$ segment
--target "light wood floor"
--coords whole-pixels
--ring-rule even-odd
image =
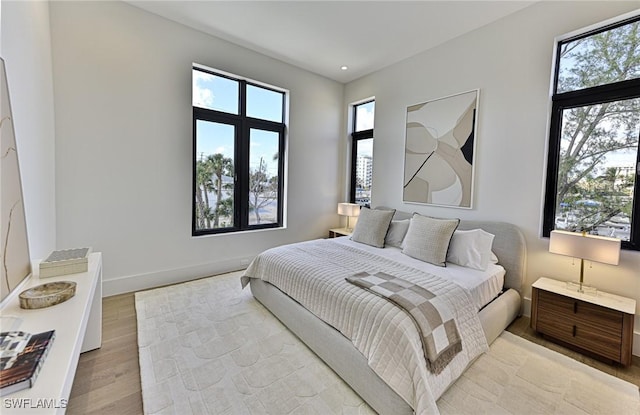
[[[95,414],[115,414],[122,415],[143,413],[138,356],[136,311],[135,313],[134,295],[130,293],[103,299],[103,327],[102,348],[81,354],[66,414],[74,415]]]
[[[134,294],[125,294],[103,299],[103,339],[102,348],[81,355],[67,410],[67,414],[116,414],[121,415],[142,414],[142,403],[138,357],[136,312],[135,314]],[[640,386],[640,358],[634,356],[633,364],[627,368],[611,366],[586,357],[545,340],[535,333],[529,326],[529,319],[521,316],[507,329],[511,332],[533,342],[543,345],[610,374]]]

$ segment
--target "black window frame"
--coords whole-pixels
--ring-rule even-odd
[[[546,173],[545,196],[543,211],[542,236],[548,237],[555,228],[558,176],[562,131],[562,118],[564,110],[580,107],[630,99],[640,98],[640,78],[626,80],[598,86],[564,92],[557,93],[560,67],[561,45],[567,43],[620,27],[627,24],[640,21],[640,15],[629,18],[565,39],[558,41],[556,45],[556,54],[554,66],[553,94],[551,98],[552,104],[550,119],[550,126]],[[639,142],[636,158],[636,176],[634,186],[630,241],[621,241],[621,249],[640,251],[640,144]]]
[[[356,131],[357,115],[357,110],[359,106],[368,104],[375,101],[375,99],[371,99],[353,105],[353,119],[351,139],[350,182],[350,186],[349,197],[350,203],[356,203],[356,190],[357,160],[357,156],[358,142],[361,140],[370,139],[374,139],[374,128],[358,131]],[[369,205],[363,205],[370,208],[370,202]]]
[[[194,65],[191,69],[237,81],[239,86],[238,114],[234,114],[200,107],[192,106],[193,111],[192,140],[192,236],[198,236],[239,232],[263,229],[280,228],[284,226],[284,190],[286,142],[285,137],[287,128],[286,123],[286,104],[287,92],[239,77],[234,77],[224,73]],[[197,158],[197,132],[196,125],[198,120],[233,125],[235,129],[234,146],[234,184],[233,207],[233,227],[197,229],[196,224],[196,202],[197,180],[196,164]],[[250,133],[252,129],[275,132],[278,134],[278,178],[277,221],[273,223],[255,224],[249,224],[250,207],[249,202],[250,154]],[[282,122],[278,122],[246,116],[246,91],[248,85],[276,92],[282,94]]]

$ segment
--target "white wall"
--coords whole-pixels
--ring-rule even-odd
[[[88,245],[104,253],[105,295],[165,284],[242,267],[244,261],[272,246],[323,236],[339,222],[335,213],[343,171],[338,162],[341,149],[343,85],[164,19],[121,2],[53,2],[50,6],[56,117],[56,145],[57,247],[62,248]],[[287,229],[193,238],[191,234],[192,158],[191,62],[195,62],[288,89],[291,103],[288,143],[289,160]]]
[[[55,151],[53,88],[51,54],[51,42],[49,26],[49,4],[45,2],[24,2],[2,1],[0,22],[1,43],[0,54],[5,61],[21,174],[31,260],[40,259],[48,255],[55,247],[56,230],[55,219]]]
[[[345,91],[345,105],[368,96],[376,96],[373,204],[446,217],[501,220],[517,224],[525,234],[528,246],[528,263],[525,296],[530,297],[531,284],[542,275],[565,280],[576,279],[580,269],[571,265],[571,259],[548,253],[548,240],[540,237],[544,182],[552,52],[555,37],[630,11],[638,7],[638,2],[540,2],[515,14],[397,64],[348,84]],[[473,210],[452,209],[402,203],[402,195],[405,116],[406,106],[480,87],[480,100],[477,139],[475,197]],[[603,290],[635,298],[640,312],[640,252],[623,251],[619,267],[595,263],[585,270],[585,280]],[[640,355],[640,337],[637,333],[634,353]],[[635,332],[640,333],[640,316],[635,323]]]

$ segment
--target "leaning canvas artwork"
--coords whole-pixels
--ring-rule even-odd
[[[472,208],[473,196],[473,177],[475,141],[479,90],[470,91],[407,107],[406,125],[403,201],[463,208]]]
[[[10,104],[8,87],[4,61],[0,57],[0,264],[0,301],[19,285],[22,280],[30,274],[31,268],[20,174],[15,136]]]

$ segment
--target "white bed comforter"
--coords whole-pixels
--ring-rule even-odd
[[[242,283],[245,287],[251,278],[259,278],[272,284],[294,299],[318,317],[338,330],[368,359],[369,366],[399,395],[413,408],[416,414],[438,414],[436,401],[453,381],[457,379],[471,362],[488,348],[484,334],[472,298],[468,291],[453,283],[400,263],[351,246],[347,246],[328,239],[305,242],[274,248],[263,252],[252,262],[242,278]],[[379,297],[346,282],[345,278],[359,272],[375,273],[381,271],[391,274],[420,285],[445,299],[456,321],[463,347],[443,372],[436,376],[428,371],[419,334],[413,320],[400,308]]]

